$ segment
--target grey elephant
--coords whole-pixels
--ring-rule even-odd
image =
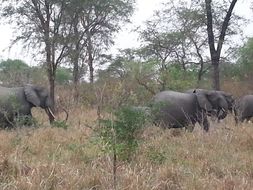
[[[227,116],[228,112],[232,113],[234,103],[234,99],[232,95],[232,94],[222,91],[211,90],[201,89],[192,89],[185,92],[190,93],[203,93],[210,97],[209,99],[212,106],[212,110],[209,112],[208,113],[209,116],[213,116],[217,118],[218,120],[218,121],[225,118]]]
[[[186,127],[192,125],[194,126],[197,122],[202,126],[205,131],[209,131],[209,124],[206,113],[212,110],[212,106],[207,95],[203,93],[184,93],[173,91],[163,91],[156,94],[153,98],[153,104],[151,108],[152,112],[154,116],[154,122],[159,125],[162,125],[162,127],[175,128],[181,128]]]
[[[235,118],[236,123],[241,122],[243,122],[245,120],[249,121],[253,115],[253,95],[246,95],[241,97],[236,100],[234,108]]]
[[[44,108],[49,118],[50,122],[54,121],[55,117],[53,113],[51,108],[52,106],[52,100],[50,97],[47,89],[43,87],[32,85],[26,85],[22,87],[7,88],[5,87],[0,87],[0,124],[2,128],[9,127],[12,122],[18,117],[31,117],[32,115],[31,111],[32,107],[39,107]]]

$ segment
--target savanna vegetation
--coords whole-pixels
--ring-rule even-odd
[[[46,189],[152,189],[156,190],[175,189],[221,189],[225,190],[236,189],[253,189],[253,128],[252,123],[243,123],[236,126],[232,114],[219,123],[210,120],[211,124],[210,130],[207,134],[197,125],[192,133],[179,129],[163,129],[156,126],[141,112],[133,112],[128,106],[146,106],[156,92],[167,90],[183,91],[194,88],[219,89],[232,93],[235,98],[245,94],[253,94],[253,37],[242,38],[242,28],[249,20],[234,13],[233,8],[240,3],[235,0],[227,1],[180,1],[176,2],[168,1],[143,25],[136,29],[141,40],[139,48],[121,49],[116,56],[110,52],[116,35],[124,24],[131,22],[131,16],[135,10],[135,0],[78,0],[74,1],[58,0],[18,0],[2,0],[0,5],[1,21],[13,23],[18,33],[12,43],[20,42],[37,57],[38,64],[31,66],[21,60],[0,60],[0,80],[2,86],[12,87],[30,83],[49,87],[55,106],[54,112],[59,120],[50,125],[44,112],[36,107],[32,110],[35,121],[35,127],[20,126],[14,129],[0,131],[0,189]],[[67,121],[61,121],[65,116],[63,109],[68,111],[69,117]]]

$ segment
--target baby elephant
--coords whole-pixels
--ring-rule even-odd
[[[253,95],[246,95],[236,100],[234,108],[235,118],[236,123],[241,122],[243,122],[245,120],[249,121],[253,115]]]

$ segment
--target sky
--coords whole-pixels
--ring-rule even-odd
[[[135,27],[141,25],[146,20],[152,17],[153,11],[158,9],[162,6],[161,3],[167,0],[136,0],[136,10],[131,19],[132,24],[128,24],[124,26],[120,32],[116,35],[115,40],[115,44],[110,51],[114,54],[116,54],[118,49],[131,48],[139,46],[138,37],[137,33],[132,31]],[[1,33],[0,40],[0,59],[20,59],[24,61],[29,65],[36,65],[36,61],[30,53],[23,50],[21,45],[14,46],[13,48],[9,49],[10,42],[13,37],[13,31],[9,25],[4,25],[0,23],[0,29]],[[250,10],[250,0],[239,0],[236,5],[234,10],[236,13],[249,19],[253,19],[253,10]],[[246,36],[253,37],[253,25],[252,23],[247,26],[243,26],[243,31]]]

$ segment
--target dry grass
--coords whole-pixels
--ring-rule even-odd
[[[123,162],[119,163],[117,172],[118,189],[132,190],[136,189],[143,190],[179,190],[183,189],[188,190],[218,189],[222,190],[245,189],[253,189],[253,124],[247,123],[236,127],[231,117],[218,124],[213,122],[210,132],[206,134],[198,125],[192,133],[181,130],[165,130],[152,126],[145,128],[139,140],[140,144],[137,153],[130,163]],[[112,170],[112,161],[109,155],[103,151],[93,131],[86,125],[93,126],[96,119],[96,111],[83,108],[70,111],[70,117],[68,122],[70,127],[66,130],[48,126],[47,119],[43,111],[39,110],[33,110],[36,118],[45,126],[34,129],[29,127],[11,131],[0,130],[0,189],[10,190],[14,189],[25,190],[51,189],[72,190],[80,189],[84,190],[113,189]]]

